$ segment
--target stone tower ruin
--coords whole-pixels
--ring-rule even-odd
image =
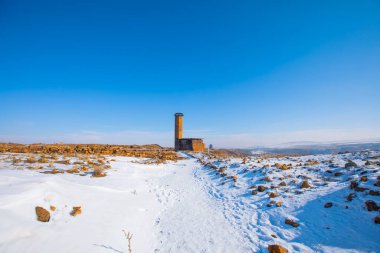
[[[204,151],[205,147],[205,144],[204,144],[202,139],[198,138],[183,138],[183,114],[181,113],[175,113],[175,149],[176,151],[185,150],[191,151],[200,152]]]

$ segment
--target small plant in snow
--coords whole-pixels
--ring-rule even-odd
[[[131,242],[133,235],[132,233],[131,235],[131,233],[124,230],[122,230],[128,242],[128,253],[132,253]]]

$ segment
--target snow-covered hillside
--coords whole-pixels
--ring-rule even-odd
[[[35,156],[32,164],[27,154],[4,154],[0,156],[0,252],[128,252],[128,242],[122,230],[133,234],[131,241],[132,252],[268,252],[268,245],[275,244],[281,245],[290,252],[380,252],[380,225],[373,222],[379,215],[378,206],[379,200],[380,154],[373,152],[351,154],[272,158],[212,158],[203,154],[185,155],[182,160],[160,164],[151,164],[142,158],[116,157],[106,157],[98,161],[106,167],[106,177],[92,177],[92,171],[83,168],[97,157],[87,157],[87,162],[81,165],[77,157],[59,157],[57,163]],[[44,207],[50,214],[49,222],[37,221],[35,206]],[[72,208],[81,206],[81,214],[71,216]]]

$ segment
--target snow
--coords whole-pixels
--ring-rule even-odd
[[[211,158],[204,154],[194,154],[176,162],[168,162],[161,164],[145,164],[143,158],[119,157],[105,157],[110,165],[106,177],[94,178],[90,174],[41,174],[50,167],[47,163],[41,165],[43,169],[28,169],[29,164],[23,162],[13,165],[11,157],[26,158],[27,154],[0,154],[0,252],[128,252],[128,243],[122,230],[132,233],[132,252],[267,252],[268,244],[280,244],[290,252],[380,252],[380,225],[372,221],[380,212],[368,212],[363,203],[369,199],[379,203],[379,196],[368,195],[368,191],[358,192],[352,201],[347,201],[346,196],[354,191],[349,188],[350,180],[358,180],[360,187],[379,190],[374,184],[379,176],[379,154],[375,152],[361,152],[352,154],[303,156],[261,159],[253,157],[244,162],[239,158]],[[51,204],[57,207],[56,211],[51,211],[51,220],[45,224],[36,220],[35,207],[40,205],[48,210]],[[252,195],[253,185],[262,185],[269,188],[265,191]],[[82,206],[82,213],[74,217],[69,214],[73,206]],[[292,168],[287,170],[276,169],[275,163],[292,164]],[[294,220],[301,225],[294,228],[284,223],[286,217]],[[224,167],[224,175],[211,167],[202,165],[198,159],[219,168]],[[359,168],[343,168],[348,159],[354,161]],[[267,206],[271,200],[284,202],[281,207]],[[300,189],[299,185],[305,180],[312,184],[311,188]],[[69,170],[73,165],[55,164],[58,169]],[[267,192],[276,192],[280,196],[270,200]],[[270,189],[284,180],[286,186]],[[323,208],[325,202],[333,202],[332,208]],[[362,175],[368,176],[368,182],[359,182]],[[342,176],[334,176],[334,172],[342,172]],[[271,182],[264,181],[263,177],[269,177]],[[364,165],[367,160],[372,161],[371,165]],[[73,163],[78,158],[69,158]],[[237,174],[236,182],[231,178]],[[309,160],[317,162],[311,165]]]

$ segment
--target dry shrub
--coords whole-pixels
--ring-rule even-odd
[[[51,156],[51,159],[56,160],[60,159],[58,158],[60,157],[56,154],[55,154]]]
[[[56,169],[54,169],[50,171],[44,171],[40,173],[47,174],[60,174],[64,173],[64,171]]]
[[[61,161],[57,161],[55,162],[61,164],[70,165],[71,164],[70,160],[62,160]]]
[[[83,172],[87,172],[88,171],[88,167],[84,166],[83,166],[79,169]]]
[[[74,167],[66,171],[67,173],[71,173],[71,174],[75,173],[79,173],[80,171],[77,166],[72,166]]]
[[[107,174],[104,172],[103,168],[97,167],[99,168],[95,168],[93,172],[92,177],[105,177]]]
[[[13,164],[14,165],[15,165],[21,162],[21,159],[20,159],[16,157],[14,157],[12,162]]]
[[[37,161],[36,157],[33,155],[29,155],[29,156],[25,161],[25,163],[36,163]]]
[[[307,161],[309,165],[317,165],[320,163],[318,161],[309,159],[308,161]]]
[[[50,160],[44,157],[41,157],[38,161],[38,163],[48,163],[49,161]]]
[[[30,170],[39,170],[43,169],[43,166],[39,166],[34,165],[26,167]]]
[[[70,214],[72,216],[76,216],[80,214],[81,214],[82,210],[81,212],[81,206],[74,206]]]

